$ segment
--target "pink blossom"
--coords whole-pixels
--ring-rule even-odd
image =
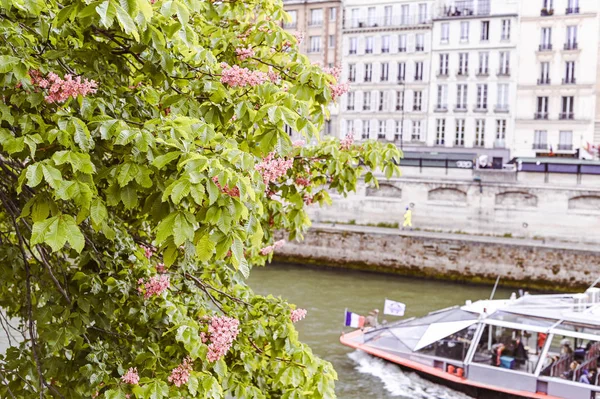
[[[203,335],[201,333],[200,337],[205,343],[205,339],[209,341],[207,359],[211,362],[217,361],[227,353],[239,333],[239,320],[225,316],[218,317],[214,316],[209,320],[208,330],[208,334]]]
[[[349,83],[345,82],[347,83],[345,83],[330,85],[330,87],[332,94],[332,98],[334,101],[341,96],[349,91],[350,87]]]
[[[61,103],[66,101],[70,98],[75,98],[79,95],[84,96],[91,94],[96,93],[97,89],[97,82],[93,80],[83,79],[79,76],[74,78],[71,74],[64,75],[64,79],[59,77],[56,73],[51,72],[44,78],[38,70],[30,70],[29,74],[33,85],[39,88],[49,90],[44,100],[48,103]]]
[[[340,141],[340,149],[343,150],[348,150],[352,146],[354,142],[354,138],[353,134],[347,134],[345,138]]]
[[[236,65],[232,67],[225,63],[220,64],[223,69],[221,77],[221,81],[223,84],[227,84],[232,87],[237,87],[256,86],[265,82],[268,78],[266,73],[259,71],[251,71],[247,68],[241,68]]]
[[[307,313],[307,310],[303,309],[294,309],[296,310],[292,310],[291,315],[290,317],[292,322],[295,323],[305,318]]]
[[[301,140],[297,140],[292,143],[293,147],[302,147],[306,144],[305,140],[299,139]]]
[[[308,178],[299,176],[295,179],[295,183],[300,186],[306,187],[310,185],[311,182],[310,181]]]
[[[296,31],[294,34],[294,36],[299,44],[301,44],[303,42],[305,35],[306,34],[302,31]]]
[[[293,166],[293,159],[287,160],[283,158],[274,158],[274,153],[272,152],[265,157],[259,164],[255,165],[255,170],[259,171],[263,178],[264,183],[267,185],[272,182],[274,182],[278,179],[286,174],[289,169]]]
[[[237,120],[237,116],[235,115],[234,114],[231,118],[230,122],[235,122]]]
[[[242,48],[244,47],[238,48],[236,50],[236,54],[241,61],[245,60],[245,59],[253,57],[255,54],[254,50],[249,46],[246,48]]]
[[[166,268],[164,264],[165,263],[160,263],[156,265],[156,269],[159,274],[163,274],[166,273]]]
[[[323,72],[324,72],[333,76],[336,80],[337,81],[339,80],[341,73],[341,68],[339,67],[323,67]]]
[[[158,296],[169,288],[170,284],[169,276],[163,274],[163,275],[151,277],[145,284],[143,279],[138,279],[138,284],[140,284],[138,291],[142,294],[145,290],[144,298],[147,299],[154,295]]]
[[[303,199],[305,204],[307,205],[311,205],[313,203],[314,199],[314,197],[309,195],[310,194],[305,194],[304,198]]]
[[[144,251],[144,256],[148,259],[149,259],[153,256],[154,252],[153,252],[152,248],[142,245],[141,247]]]
[[[223,186],[218,182],[218,177],[216,176],[212,178],[213,182],[215,183],[222,193],[224,193],[232,197],[239,197],[240,195],[239,188],[237,187],[229,188],[227,185]]]
[[[286,242],[285,240],[277,240],[273,245],[274,249],[278,249],[284,246]]]
[[[204,343],[208,342],[208,334],[204,332],[201,332],[200,334],[200,338],[203,343]]]
[[[275,72],[272,67],[269,67],[269,70],[267,74],[270,81],[274,83],[276,83],[279,81],[280,77],[279,73]]]
[[[192,370],[192,361],[190,357],[186,357],[181,364],[172,370],[171,374],[168,378],[168,381],[172,383],[177,387],[184,385],[188,382],[190,374]]]
[[[128,370],[121,378],[122,381],[129,384],[136,385],[138,384],[140,379],[137,370],[137,368],[129,368]]]
[[[277,249],[281,248],[286,243],[285,240],[279,240],[272,245],[262,248],[259,253],[264,256],[265,256],[273,252]]]

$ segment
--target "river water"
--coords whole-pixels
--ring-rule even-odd
[[[249,283],[256,293],[280,296],[308,311],[307,318],[296,324],[301,340],[311,346],[315,354],[331,362],[338,373],[339,380],[336,385],[336,391],[339,399],[386,399],[390,398],[411,399],[465,399],[469,397],[425,380],[413,373],[403,371],[397,366],[340,344],[339,337],[342,331],[352,331],[343,327],[344,308],[365,315],[374,308],[382,310],[385,297],[407,304],[406,317],[421,316],[431,311],[462,304],[468,299],[474,300],[489,298],[492,288],[407,278],[373,273],[296,266],[270,265],[264,268],[253,268]],[[509,298],[510,291],[499,289],[495,298]],[[379,320],[395,321],[399,318],[380,315]]]

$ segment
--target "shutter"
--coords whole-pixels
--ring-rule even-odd
[[[414,52],[415,50],[415,34],[409,34],[408,37],[407,51],[410,52]]]

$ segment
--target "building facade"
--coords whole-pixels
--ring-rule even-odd
[[[283,25],[284,29],[294,32],[302,32],[305,38],[300,45],[300,51],[307,55],[311,62],[326,67],[339,67],[341,63],[341,46],[342,0],[284,0],[284,8],[292,20]],[[339,122],[338,117],[339,109],[338,105],[331,105],[330,110],[330,120],[325,123],[322,134],[339,136]]]
[[[517,95],[518,103],[513,150],[513,156],[557,156],[590,158],[595,155],[591,147],[600,143],[600,127],[598,123],[600,112],[597,103],[599,76],[599,16],[600,2],[596,0],[534,0],[521,2],[519,40],[519,74]]]
[[[426,140],[427,124],[427,112],[429,105],[429,89],[432,17],[433,0],[380,0],[376,1],[346,0],[344,4],[342,78],[350,82],[351,90],[342,99],[340,106],[340,133],[353,134],[357,140],[375,139],[395,142],[401,148],[407,143],[423,144]]]

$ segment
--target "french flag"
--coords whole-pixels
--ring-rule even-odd
[[[345,315],[345,326],[348,326],[354,328],[362,328],[364,325],[365,319],[364,317],[350,311],[346,310]]]

